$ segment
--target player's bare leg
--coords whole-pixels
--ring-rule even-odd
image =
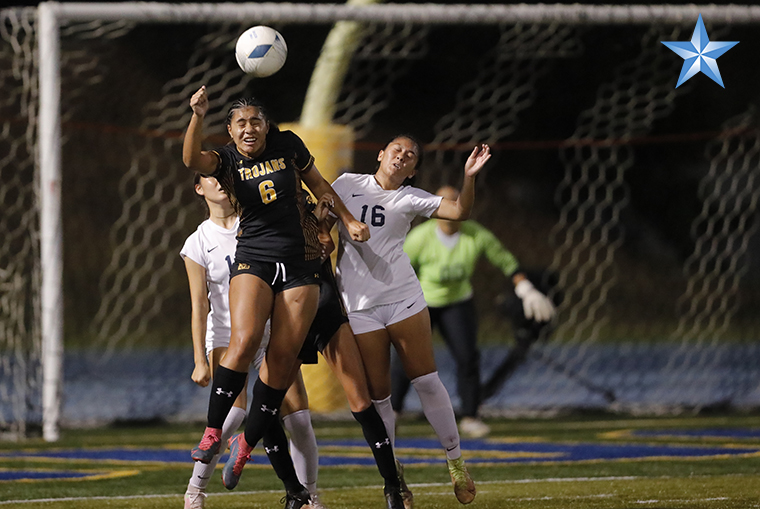
[[[348,401],[349,407],[352,412],[359,412],[365,410],[371,402],[366,372],[362,363],[362,358],[349,325],[344,323],[331,339],[324,350],[323,355],[328,364],[343,388]]]
[[[352,414],[361,425],[366,440],[372,451],[379,470],[385,481],[384,491],[388,508],[401,509],[405,504],[391,440],[383,420],[372,403],[368,386],[367,378],[360,352],[350,326],[346,323],[341,326],[328,343],[323,353],[325,358],[341,384],[347,397]],[[411,491],[408,496],[411,502]]]
[[[271,312],[274,300],[274,295],[268,284],[258,277],[250,274],[243,273],[231,278],[229,298],[230,302],[231,330],[230,344],[225,354],[220,361],[219,366],[232,370],[247,373],[250,365],[253,361],[263,338],[265,326]]]
[[[337,365],[346,365],[341,383],[351,385],[358,381],[363,387],[353,393],[357,407],[363,406],[363,401],[365,388],[372,402],[372,407],[382,420],[392,448],[395,449],[395,417],[390,405],[380,405],[382,400],[390,400],[390,337],[385,329],[374,331],[354,336],[350,334],[341,339],[343,346],[340,351],[326,352],[326,358],[336,364],[336,370],[344,370]],[[395,507],[400,503],[407,509],[413,509],[413,494],[406,484],[403,475],[403,467],[398,461],[394,460],[395,475],[398,480],[398,495],[386,493],[388,507]],[[365,362],[371,358],[374,362]],[[348,332],[351,327],[345,326]],[[364,375],[364,383],[360,380]],[[357,365],[363,369],[356,369]],[[335,341],[335,336],[330,344]],[[336,346],[342,343],[336,342]]]
[[[230,458],[223,470],[223,483],[229,489],[233,489],[237,484],[252,449],[265,434],[269,432],[280,434],[273,439],[278,442],[285,436],[278,419],[279,411],[288,388],[292,382],[293,371],[297,366],[297,356],[316,313],[319,294],[318,285],[306,285],[285,290],[275,295],[271,320],[272,330],[265,360],[253,388],[253,399],[246,426],[245,432],[232,438],[230,442]],[[295,473],[289,454],[284,454],[284,464],[276,470],[285,474],[282,479],[286,486],[286,506],[300,507],[311,499],[308,490],[300,484]]]
[[[386,398],[390,396],[391,385],[390,380],[390,352],[391,338],[389,333],[385,328],[373,331],[359,334],[355,334],[356,343],[358,347],[367,378],[369,392],[372,400],[378,400]],[[371,358],[371,362],[367,361]]]
[[[273,300],[272,290],[263,280],[250,274],[240,274],[230,280],[230,301],[231,331],[230,344],[215,373],[210,396],[206,430],[202,439],[198,446],[194,448],[191,455],[194,460],[209,463],[215,454],[222,450],[221,437],[223,424],[235,400],[246,384],[248,369],[260,345]]]
[[[319,285],[306,285],[284,290],[275,296],[271,319],[272,332],[266,358],[268,368],[262,379],[268,385],[277,389],[283,390],[288,388],[292,382],[291,375],[306,336],[316,314],[319,297]]]
[[[406,373],[419,396],[425,416],[433,428],[446,452],[448,466],[457,499],[464,504],[470,503],[475,497],[476,489],[462,458],[460,447],[460,439],[455,416],[448,393],[440,380],[435,363],[429,314],[427,308],[419,313],[399,322],[387,326],[392,341],[398,352]]]

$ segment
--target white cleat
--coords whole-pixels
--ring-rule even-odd
[[[189,487],[184,496],[184,509],[204,509],[205,505],[205,500],[207,496],[205,492]]]
[[[459,427],[461,434],[469,438],[481,438],[487,436],[490,432],[490,427],[481,420],[474,417],[464,417],[460,420]]]
[[[304,508],[313,509],[328,509],[326,505],[322,502],[317,494],[313,493],[310,497],[310,503],[304,506]]]

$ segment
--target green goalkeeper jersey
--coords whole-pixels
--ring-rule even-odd
[[[408,255],[420,281],[426,301],[430,307],[442,307],[470,298],[472,294],[471,278],[476,264],[480,256],[484,254],[490,262],[501,270],[505,275],[510,276],[518,269],[519,264],[515,257],[503,247],[497,238],[484,227],[472,220],[462,221],[458,239],[453,247],[446,247],[439,236],[444,234],[439,231],[435,220],[429,220],[414,228],[409,232],[404,245],[404,250]]]

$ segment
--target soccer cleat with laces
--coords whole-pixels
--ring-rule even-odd
[[[455,460],[447,459],[447,463],[454,488],[455,495],[460,503],[465,504],[469,504],[474,500],[476,493],[475,485],[465,465],[461,456]]]
[[[206,502],[206,493],[197,489],[188,488],[185,494],[185,509],[204,509]]]
[[[196,488],[191,488],[189,487],[186,492],[184,496],[184,509],[204,509],[205,505],[205,500],[207,496],[206,492],[201,491]]]
[[[191,456],[193,460],[206,464],[210,463],[213,457],[218,454],[221,448],[221,437],[222,429],[207,427],[204,432],[202,439],[198,445],[191,452]]]
[[[224,486],[229,490],[234,489],[237,485],[242,474],[243,469],[246,463],[250,458],[250,453],[252,449],[245,441],[244,433],[240,433],[229,439],[230,455],[222,470],[222,481]]]
[[[319,498],[318,494],[315,493],[310,495],[310,503],[303,507],[310,509],[328,509],[326,505]]]
[[[384,491],[386,502],[386,509],[404,509],[404,502],[401,493],[400,489],[397,488],[393,489],[394,488],[389,489],[386,487]]]
[[[311,502],[311,496],[309,492],[306,488],[302,486],[300,490],[295,492],[286,491],[286,496],[280,501],[285,503],[284,509],[299,509]]]
[[[413,494],[406,484],[404,476],[404,468],[402,464],[396,459],[396,466],[398,474],[400,485],[400,492],[403,503],[405,509],[413,509]]]

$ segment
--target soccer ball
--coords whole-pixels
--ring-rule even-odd
[[[287,57],[287,45],[281,34],[272,28],[265,26],[255,26],[242,33],[237,40],[235,53],[236,59],[240,67],[244,72],[260,78],[270,76],[277,72],[283,65]]]

